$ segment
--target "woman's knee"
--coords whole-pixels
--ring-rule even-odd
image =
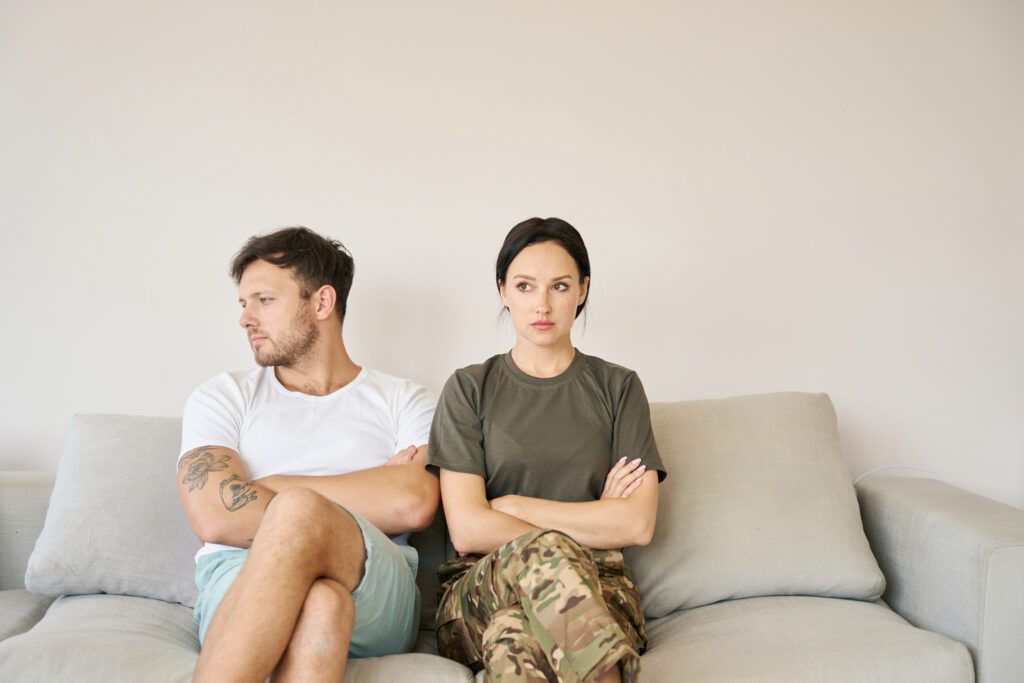
[[[555,529],[546,529],[534,533],[532,538],[528,539],[523,548],[523,556],[529,556],[536,553],[541,560],[549,560],[553,557],[562,556],[572,559],[584,559],[592,562],[591,554],[588,550],[569,535]]]

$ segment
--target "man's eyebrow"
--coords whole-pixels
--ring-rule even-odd
[[[272,295],[275,293],[272,289],[268,291],[258,291],[251,293],[248,297],[249,299],[258,298],[263,296]],[[240,296],[237,300],[241,303],[245,301],[246,299]]]

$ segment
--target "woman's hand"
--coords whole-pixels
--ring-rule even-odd
[[[643,476],[646,470],[646,466],[640,464],[640,457],[628,462],[624,456],[614,465],[607,475],[601,499],[620,498],[628,498],[643,482]]]
[[[516,517],[519,517],[514,513],[516,503],[518,496],[511,494],[493,499],[489,501],[490,506],[492,510],[500,512]]]

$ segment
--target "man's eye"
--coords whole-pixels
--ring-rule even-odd
[[[259,300],[261,304],[266,304],[272,301],[274,299],[267,297],[261,297]]]

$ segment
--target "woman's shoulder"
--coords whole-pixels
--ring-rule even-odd
[[[631,369],[596,356],[583,354],[577,350],[582,355],[585,362],[587,371],[602,385],[620,387],[639,380],[636,372]]]
[[[486,378],[500,368],[503,354],[498,354],[480,363],[470,365],[456,369],[448,379],[444,390],[445,392],[458,389],[464,392],[477,392],[485,384]]]

